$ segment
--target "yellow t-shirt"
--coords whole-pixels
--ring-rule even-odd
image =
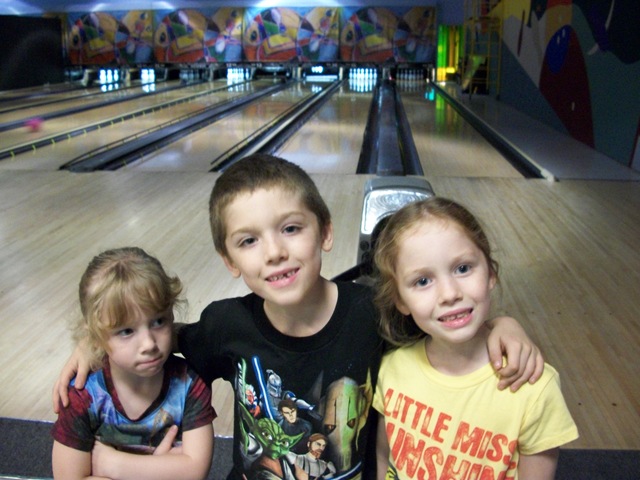
[[[462,376],[449,376],[436,371],[429,362],[422,340],[410,346],[391,351],[383,357],[372,407],[385,416],[385,426],[390,449],[390,466],[397,473],[389,477],[402,479],[433,478],[516,478],[519,455],[532,455],[562,445],[578,438],[578,432],[561,393],[559,375],[553,367],[546,365],[542,377],[534,384],[525,384],[516,392],[497,390],[498,377],[490,364],[470,374]]]

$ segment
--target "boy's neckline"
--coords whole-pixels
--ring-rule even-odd
[[[266,316],[263,305],[263,299],[254,293],[249,294],[251,314],[251,319],[254,323],[259,333],[274,351],[279,350],[285,350],[293,354],[300,353],[306,354],[319,351],[335,342],[337,338],[343,334],[345,328],[355,328],[351,322],[353,318],[358,318],[359,312],[352,309],[360,307],[360,294],[364,292],[359,285],[349,282],[334,282],[337,287],[338,296],[336,306],[331,317],[325,327],[314,335],[303,337],[291,337],[277,330]]]
[[[279,333],[288,337],[297,338],[307,338],[318,334],[329,324],[337,307],[338,301],[338,287],[334,282],[321,278],[319,287],[319,293],[316,300],[303,305],[290,307],[278,307],[264,301],[263,308],[265,316],[270,325]]]

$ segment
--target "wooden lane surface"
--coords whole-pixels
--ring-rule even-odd
[[[79,91],[89,90],[89,88],[83,88],[81,85],[64,82],[62,83],[58,83],[41,85],[21,88],[17,89],[1,90],[0,93],[0,104],[9,103],[17,98],[28,96],[38,96],[45,97],[50,94],[54,95],[74,90]]]
[[[501,177],[522,178],[521,174],[478,132],[456,112],[454,108],[437,94],[432,102],[425,99],[426,85],[404,84],[400,82],[397,89],[401,92],[402,102],[410,124],[414,140],[425,176],[478,177]]]
[[[76,91],[64,92],[55,96],[65,101],[44,103],[42,98],[32,106],[28,107],[22,102],[24,108],[17,110],[1,112],[0,121],[5,122],[14,121],[56,113],[67,109],[74,108],[93,106],[100,108],[100,105],[107,101],[123,99],[145,92],[144,87],[141,85],[135,88],[119,89],[110,90],[102,92],[100,90],[84,91]],[[175,90],[171,92],[161,92],[171,85],[168,83],[163,82],[153,85],[159,92],[154,95],[146,95],[142,98],[148,97],[162,99],[163,94],[176,95]],[[186,95],[191,87],[178,90],[182,95]],[[198,84],[198,89],[204,89],[206,84]],[[97,93],[97,95],[85,95],[88,93]],[[120,106],[121,110],[127,107]]]
[[[138,245],[155,255],[185,282],[189,308],[184,320],[196,321],[202,309],[212,300],[247,293],[241,280],[233,281],[213,249],[208,223],[208,196],[217,174],[179,173],[100,172],[84,174],[32,171],[0,171],[0,265],[0,325],[3,332],[0,342],[0,360],[5,366],[0,373],[0,380],[6,387],[0,390],[0,416],[40,420],[54,420],[50,398],[52,384],[73,347],[66,326],[77,314],[77,284],[84,269],[92,256],[107,248],[128,245]],[[346,216],[336,219],[336,234],[348,241],[336,242],[333,253],[327,257],[322,272],[330,278],[355,264],[358,225]],[[333,212],[343,208],[355,211],[360,210],[361,192],[353,189],[354,177],[324,177],[316,179]],[[216,388],[214,403],[221,414],[215,426],[219,434],[232,435],[229,388]]]
[[[111,125],[43,147],[0,161],[0,169],[28,169],[57,170],[61,165],[97,148],[101,147],[190,113],[195,113],[233,97],[243,95],[254,87],[247,86],[245,91],[239,88],[220,91],[166,108],[159,108],[152,112],[124,121],[116,120],[128,113],[139,112],[165,102],[179,99],[205,89],[201,83],[196,90],[186,89],[143,98],[123,104],[107,106],[80,114],[72,115],[46,121],[41,132],[30,132],[24,128],[3,133],[15,141],[14,145],[46,135],[81,128],[107,120],[111,118],[116,119]],[[209,84],[206,89],[210,89],[214,87]]]
[[[314,174],[353,174],[356,170],[372,94],[358,93],[346,87],[335,93],[323,107],[288,140],[276,154],[299,165],[308,172]],[[145,171],[208,171],[211,161],[221,155],[269,121],[290,108],[292,104],[313,93],[314,83],[304,82],[273,96],[250,105],[239,112],[192,134],[124,168]]]
[[[190,134],[146,156],[140,160],[123,168],[143,171],[193,171],[208,172],[212,167],[211,162],[231,149],[239,143],[292,107],[292,105],[312,95],[312,90],[309,85],[294,83],[289,87],[274,94],[260,99],[244,107],[239,111]],[[246,86],[235,87],[240,92],[247,93]],[[272,80],[262,80],[259,82],[269,82]]]
[[[13,97],[9,96],[4,97],[0,96],[0,114],[8,113],[17,110],[16,119],[28,117],[29,113],[27,110],[38,105],[46,106],[51,103],[59,104],[72,99],[86,98],[87,96],[100,93],[100,88],[92,88],[71,88],[46,91],[42,89],[38,92],[32,92],[31,95],[27,92],[19,93],[14,93]],[[31,115],[43,114],[39,111]],[[7,117],[4,121],[10,120]]]
[[[362,145],[372,97],[371,92],[359,92],[343,83],[338,92],[332,95],[328,102],[305,123],[280,149],[276,154],[299,165],[309,173],[320,174],[352,174],[356,172]]]

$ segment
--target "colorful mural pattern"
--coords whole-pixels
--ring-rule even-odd
[[[435,7],[351,8],[320,7],[310,8],[239,8],[223,7],[209,11],[190,9],[167,11],[96,12],[68,15],[67,45],[69,62],[74,65],[134,65],[157,63],[176,63],[187,64],[225,62],[333,62],[337,61],[378,62],[388,61],[429,63],[435,60],[436,22]]]
[[[137,10],[119,14],[99,12],[79,15],[71,15],[67,18],[70,24],[67,35],[67,53],[71,64],[78,65],[127,64],[148,63],[153,61],[153,20],[151,11]]]
[[[636,79],[640,73],[640,36],[635,31],[640,22],[640,11],[635,0],[512,0],[496,6],[496,11],[502,12],[503,42],[517,64],[540,94],[541,111],[550,107],[556,118],[570,136],[630,166],[637,155],[636,137],[640,106]],[[522,97],[512,91],[502,97],[518,108],[525,107]],[[521,72],[503,71],[503,83]],[[535,115],[531,108],[533,91],[527,97],[530,114]]]

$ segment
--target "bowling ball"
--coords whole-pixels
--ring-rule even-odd
[[[37,132],[41,130],[43,122],[44,122],[42,118],[36,117],[35,118],[27,119],[29,120],[25,121],[25,127],[32,132]]]

